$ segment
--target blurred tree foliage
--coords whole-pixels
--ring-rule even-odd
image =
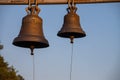
[[[4,61],[4,59],[0,54],[0,80],[24,80],[24,78],[20,75],[18,74],[17,76],[17,71],[15,70],[13,66],[10,66],[10,68],[8,63]]]

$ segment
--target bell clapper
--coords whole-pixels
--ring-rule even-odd
[[[74,43],[74,36],[70,36],[70,43]]]
[[[33,50],[34,50],[34,46],[30,46],[31,54],[32,55],[34,55]]]

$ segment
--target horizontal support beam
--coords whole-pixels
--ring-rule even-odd
[[[120,0],[75,0],[73,1],[77,4],[83,4],[96,3],[107,3],[120,2]],[[28,4],[28,0],[0,0],[0,5],[27,5]],[[38,4],[67,4],[67,1],[69,0],[37,0]],[[35,4],[35,0],[31,0],[31,3],[34,4]],[[72,1],[73,0],[71,0],[71,1]]]

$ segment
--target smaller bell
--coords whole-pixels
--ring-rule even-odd
[[[67,8],[67,12],[68,12],[64,17],[64,23],[61,29],[58,33],[57,35],[60,37],[66,38],[70,38],[71,42],[72,43],[73,43],[73,39],[76,38],[81,38],[86,36],[85,32],[83,31],[79,22],[79,16],[76,14],[77,8],[72,6],[72,7]]]
[[[33,55],[33,52],[34,48],[44,48],[49,46],[49,44],[47,40],[45,38],[43,33],[42,24],[42,19],[38,16],[39,10],[40,9],[36,6],[32,6],[31,8],[27,8],[27,10],[28,14],[23,18],[22,22],[22,26],[19,34],[18,37],[15,38],[13,42],[13,45],[25,48],[30,48],[31,50],[31,55]]]

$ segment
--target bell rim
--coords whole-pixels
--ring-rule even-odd
[[[12,44],[19,47],[30,48],[30,46],[34,46],[34,48],[42,48],[49,47],[49,42],[44,38],[45,39],[39,38],[37,39],[39,40],[34,39],[30,40],[29,38],[20,37],[16,37],[13,41],[13,43]],[[32,38],[32,37],[31,36],[31,38]]]
[[[86,33],[85,32],[81,33],[75,32],[62,32],[61,34],[60,30],[57,35],[57,36],[65,38],[71,38],[69,37],[74,36],[74,38],[81,38],[86,37]]]
[[[49,44],[46,43],[41,43],[41,42],[32,42],[32,41],[18,41],[18,42],[13,42],[13,45],[18,46],[18,47],[23,47],[23,48],[30,48],[30,46],[34,46],[34,48],[46,48],[46,47],[49,47]],[[34,44],[31,44],[31,42]],[[26,43],[27,43],[27,44]],[[26,44],[26,45],[25,45]]]

